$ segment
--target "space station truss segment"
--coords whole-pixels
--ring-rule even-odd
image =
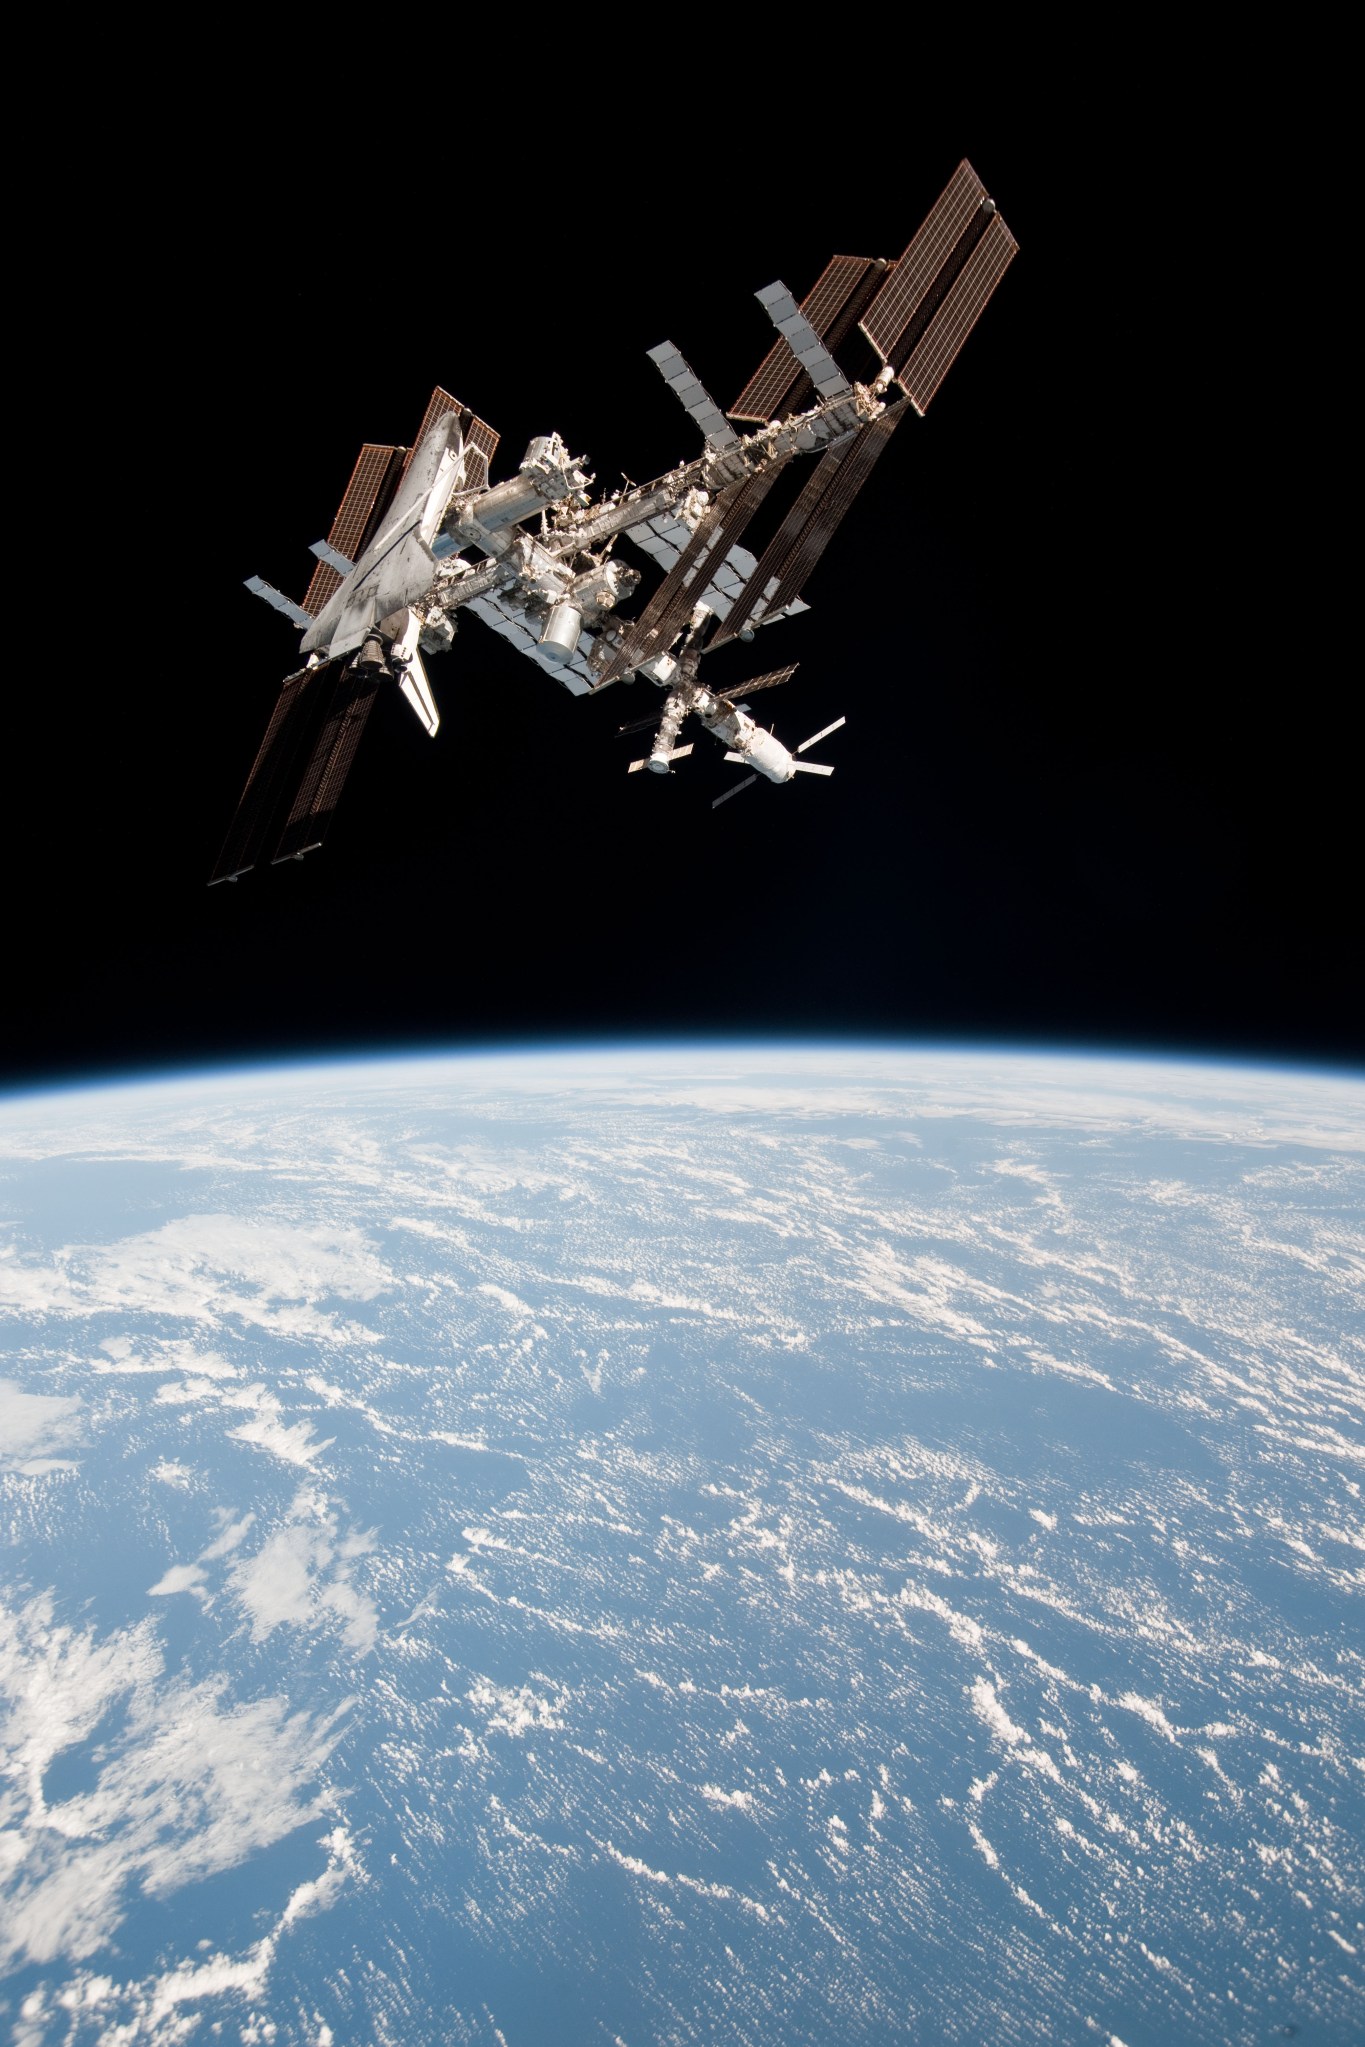
[[[886,267],[875,259],[836,254],[801,303],[799,310],[831,356],[843,344],[878,290],[886,274]],[[787,340],[781,334],[729,410],[731,418],[763,424],[814,403],[815,386]]]
[[[397,487],[404,465],[405,452],[401,447],[366,443],[361,450],[327,537],[328,547],[354,564],[367,547]],[[318,617],[344,578],[332,564],[320,559],[310,581],[302,606],[311,617]]]
[[[607,686],[654,656],[667,651],[695,605],[705,598],[714,570],[724,564],[734,543],[758,510],[785,463],[786,457],[776,459],[725,490],[708,509],[681,554],[639,618],[628,626],[614,653],[608,654],[597,677],[597,688]]]
[[[285,678],[211,877],[210,885],[232,879],[256,866],[291,785],[290,772],[331,671],[329,667],[308,667]]]
[[[1019,247],[998,213],[993,216],[910,353],[897,369],[897,380],[916,411],[923,415]]]
[[[351,664],[336,677],[323,722],[272,857],[272,864],[301,856],[321,846],[352,765],[379,687],[379,678],[371,671]]]

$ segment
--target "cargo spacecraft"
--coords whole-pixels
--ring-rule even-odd
[[[747,699],[788,679],[795,666],[775,668],[725,690],[702,679],[707,655],[806,608],[801,592],[854,499],[906,414],[924,414],[1018,247],[972,166],[964,160],[898,260],[834,255],[800,305],[780,281],[757,293],[777,332],[769,352],[725,414],[671,341],[648,352],[702,436],[703,451],[654,481],[593,496],[594,478],[555,432],[534,438],[512,476],[491,481],[499,434],[442,388],[433,392],[413,446],[364,445],[301,602],[253,576],[246,586],[301,629],[303,664],[285,679],[210,882],[233,880],[260,862],[301,858],[322,844],[378,692],[395,687],[433,736],[440,717],[423,658],[450,648],[462,613],[480,619],[577,697],[641,677],[663,693],[657,710],[618,729],[653,736],[629,770],[667,774],[694,749],[680,741],[689,718],[724,744],[726,760],[749,771],[714,800],[719,805],[762,778],[778,784],[834,770],[802,756],[845,723],[841,717],[790,750],[751,715]],[[740,543],[790,465],[815,460],[756,555]],[[654,587],[631,615],[643,577],[653,572]],[[616,549],[621,540],[640,557],[639,567]]]

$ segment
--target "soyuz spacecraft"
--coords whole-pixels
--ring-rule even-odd
[[[789,678],[793,666],[767,671],[726,692],[703,681],[702,665],[712,651],[806,608],[800,594],[837,527],[907,412],[923,415],[1018,248],[972,165],[963,160],[905,252],[895,261],[836,254],[800,305],[780,282],[756,294],[778,330],[770,351],[725,415],[670,341],[648,352],[704,438],[703,452],[655,481],[594,498],[592,476],[555,433],[534,438],[513,475],[490,481],[499,434],[442,388],[433,393],[414,446],[364,445],[301,603],[252,576],[246,586],[301,628],[304,664],[285,680],[210,882],[233,880],[260,861],[299,858],[321,845],[379,690],[396,687],[431,736],[440,719],[423,658],[451,647],[459,614],[475,615],[578,697],[642,677],[664,693],[658,710],[618,729],[654,735],[630,770],[668,774],[694,747],[679,742],[689,717],[724,744],[726,760],[750,771],[715,800],[719,804],[755,783],[834,771],[801,756],[844,724],[842,717],[790,750],[750,715],[746,699]],[[740,542],[792,463],[816,460],[757,556]],[[663,577],[630,616],[643,571],[615,551],[622,539]]]

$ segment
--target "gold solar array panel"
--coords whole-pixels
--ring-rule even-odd
[[[403,464],[404,475],[415,453],[436,421],[446,413],[453,411],[459,414],[464,438],[484,459],[482,478],[473,478],[473,482],[486,481],[488,469],[499,442],[500,435],[440,386],[433,390],[416,436]]]
[[[874,259],[836,254],[801,304],[801,310],[831,353],[846,337],[870,297],[870,289],[885,272]],[[780,335],[729,411],[732,418],[764,424],[814,400],[814,387],[786,340]]]
[[[849,436],[827,449],[806,481],[769,542],[755,570],[749,578],[742,598],[708,643],[713,648],[743,633],[759,604],[765,589],[781,572],[799,535],[804,531],[835,474],[853,447],[853,437]]]
[[[319,700],[319,691],[331,671],[327,666],[301,670],[284,679],[263,739],[245,785],[222,848],[210,878],[210,885],[234,878],[256,864],[289,785],[289,773]]]
[[[328,535],[328,544],[354,563],[372,536],[372,527],[395,483],[403,451],[400,447],[366,443],[362,448]],[[337,569],[321,561],[313,573],[303,605],[312,617],[318,616],[343,580]]]
[[[630,623],[614,654],[606,658],[596,686],[603,687],[669,647],[693,608],[704,595],[712,577],[759,508],[786,461],[780,459],[726,489],[707,511],[682,553],[637,620]]]
[[[902,367],[898,369],[897,379],[917,413],[923,414],[1019,247],[998,213],[993,218]]]
[[[353,762],[379,686],[373,674],[348,667],[337,677],[326,715],[272,858],[272,864],[303,855],[321,845]]]
[[[798,595],[816,566],[840,522],[847,513],[904,414],[904,407],[896,406],[862,428],[854,438],[847,457],[833,473],[805,528],[796,536],[787,559],[779,572],[780,582],[770,601],[770,610],[779,611]]]
[[[959,239],[987,198],[986,190],[969,163],[964,159],[861,319],[862,330],[885,361],[894,358],[897,344],[932,288]]]

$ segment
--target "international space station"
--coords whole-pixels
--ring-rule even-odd
[[[654,713],[618,728],[653,736],[629,770],[667,774],[694,749],[679,742],[690,718],[724,745],[726,760],[749,771],[714,800],[718,806],[762,778],[777,784],[834,770],[802,756],[844,724],[842,716],[790,750],[750,714],[747,699],[790,678],[795,665],[772,669],[726,691],[705,681],[702,666],[713,651],[806,609],[801,592],[903,417],[925,412],[1017,250],[1017,244],[971,165],[964,160],[899,259],[834,255],[800,304],[780,281],[757,292],[777,331],[766,357],[724,414],[671,341],[648,352],[701,434],[703,450],[654,481],[593,497],[593,478],[555,432],[534,438],[512,476],[491,481],[499,434],[441,387],[433,393],[413,446],[364,445],[301,602],[252,577],[246,586],[301,628],[304,663],[285,679],[210,882],[233,880],[262,861],[297,859],[321,845],[379,691],[395,687],[433,737],[440,717],[423,658],[450,649],[460,614],[476,616],[577,697],[641,677],[663,695]],[[757,555],[740,543],[789,465],[815,461]],[[628,610],[649,571],[663,572],[637,611]],[[641,567],[615,551],[620,540],[639,554]]]

